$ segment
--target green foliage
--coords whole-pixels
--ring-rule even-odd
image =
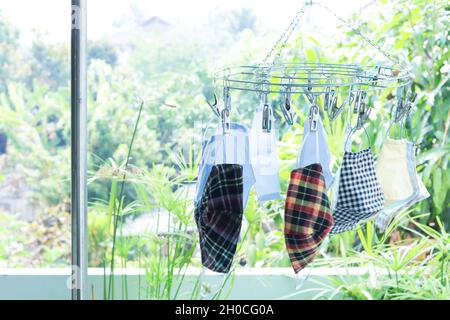
[[[5,17],[2,11],[0,11],[0,91],[6,90],[6,83],[11,79],[15,79],[17,78],[15,62],[17,61],[17,56],[16,51],[18,47],[18,41],[19,33],[18,29],[14,27],[10,20]]]
[[[112,44],[105,41],[96,41],[88,43],[88,63],[90,63],[94,60],[102,60],[106,63],[112,66],[116,65],[118,61],[118,56],[115,48]]]
[[[413,218],[409,218],[419,231],[410,230],[415,233],[415,239],[405,238],[393,245],[382,241],[370,244],[369,240],[372,226],[368,224],[365,234],[360,234],[365,251],[356,253],[352,258],[345,257],[328,261],[324,261],[323,265],[333,267],[339,266],[346,268],[351,266],[363,268],[368,271],[355,277],[347,273],[341,276],[329,277],[320,282],[324,289],[318,289],[315,298],[320,299],[332,299],[373,300],[377,299],[394,300],[450,300],[450,239],[441,222],[438,218],[439,231],[418,222]],[[396,223],[400,223],[398,218]],[[385,235],[384,239],[389,238]]]
[[[50,265],[54,267],[65,267],[70,264],[70,222],[69,203],[64,199],[60,205],[46,208],[37,213],[32,221],[24,221],[20,219],[16,215],[0,212],[0,267],[47,267]]]
[[[193,218],[192,190],[197,171],[201,140],[218,124],[204,100],[215,95],[221,100],[220,84],[213,84],[211,75],[216,66],[245,64],[260,59],[270,44],[267,36],[257,33],[255,16],[248,9],[213,16],[217,23],[200,40],[181,36],[165,24],[160,24],[149,32],[137,33],[118,49],[115,43],[104,41],[90,43],[88,76],[89,188],[89,265],[110,268],[143,267],[145,271],[140,297],[156,299],[180,297],[180,286],[188,266],[201,266]],[[371,15],[356,15],[350,19],[366,35],[403,63],[409,65],[414,75],[413,89],[418,95],[418,103],[406,125],[408,137],[416,143],[418,170],[431,196],[400,215],[385,234],[380,234],[370,222],[362,229],[327,238],[315,265],[360,266],[370,270],[355,283],[335,277],[328,291],[318,293],[318,298],[342,297],[356,299],[448,298],[448,231],[450,223],[449,196],[449,131],[450,121],[449,70],[449,12],[444,1],[408,1],[383,1],[371,7]],[[0,133],[8,138],[7,154],[2,156],[0,183],[13,174],[24,178],[30,191],[30,202],[41,210],[40,225],[19,221],[14,215],[0,215],[0,261],[4,266],[67,265],[69,235],[60,224],[66,223],[67,209],[61,204],[69,197],[70,153],[70,120],[67,45],[47,44],[41,37],[29,47],[19,45],[17,29],[0,14]],[[283,236],[283,199],[260,205],[251,193],[243,224],[242,237],[234,267],[290,267]],[[378,63],[387,59],[344,26],[338,26],[343,34],[329,42],[301,33],[283,51],[285,61],[315,61],[345,63]],[[292,164],[298,153],[308,103],[301,97],[294,97],[293,106],[297,116],[294,126],[288,126],[277,111],[278,151],[282,194],[286,193]],[[396,92],[383,92],[379,101],[370,103],[375,108],[367,128],[375,155],[380,150]],[[333,172],[339,167],[343,152],[345,121],[343,115],[331,124],[325,115],[324,120],[331,152]],[[233,91],[233,120],[249,125],[258,96]],[[169,227],[164,230],[157,228],[136,234],[127,234],[124,225],[144,216],[151,216],[157,221],[167,219]],[[224,293],[224,283],[217,293],[206,285],[197,282],[189,299],[208,291],[215,299]],[[145,101],[131,157],[128,153],[140,99]],[[105,276],[106,297],[115,298],[110,279]],[[123,298],[127,297],[127,280],[125,276],[121,281]],[[29,244],[24,234],[39,240],[44,235],[45,241]],[[356,135],[354,146],[367,143],[362,136]],[[269,99],[275,104],[282,100],[274,93]]]
[[[66,46],[57,45],[50,45],[40,38],[34,41],[31,47],[31,56],[30,71],[26,81],[29,88],[38,84],[48,85],[53,91],[59,87],[68,87],[70,78],[70,65],[68,49]]]

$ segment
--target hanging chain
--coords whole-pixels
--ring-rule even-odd
[[[402,64],[391,55],[384,50],[372,40],[363,34],[360,30],[360,28],[356,28],[352,26],[349,22],[344,19],[336,14],[336,13],[322,3],[317,2],[314,4],[316,4],[320,7],[321,7],[331,14],[349,28],[356,34],[364,40],[370,45],[382,54],[389,60],[396,65],[402,66]]]
[[[267,64],[271,56],[277,51],[272,61],[272,66],[280,56],[290,37],[300,22],[300,18],[304,15],[306,7],[313,5],[312,1],[306,1],[297,13],[290,23],[270,50],[262,61],[262,64]]]
[[[342,22],[343,24],[349,28],[357,35],[365,41],[371,46],[386,57],[390,61],[395,65],[404,66],[390,54],[388,53],[372,40],[363,34],[360,30],[360,28],[355,28],[347,21],[338,15],[328,7],[320,2],[306,1],[300,9],[296,14],[294,18],[270,50],[262,61],[262,64],[267,64],[271,56],[274,55],[271,65],[272,67],[276,61],[281,55],[282,51],[285,47],[290,37],[300,22],[300,18],[304,15],[306,7],[314,5],[321,7],[334,16],[338,20]]]

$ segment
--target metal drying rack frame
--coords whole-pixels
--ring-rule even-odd
[[[282,63],[274,65],[253,65],[230,67],[225,68],[215,73],[214,78],[216,82],[222,82],[224,88],[242,91],[285,94],[289,91],[292,94],[305,94],[305,89],[314,94],[323,94],[327,93],[328,88],[335,88],[341,93],[347,93],[351,91],[363,90],[368,91],[379,90],[391,87],[395,87],[394,88],[411,85],[411,77],[409,72],[403,72],[392,66],[365,66],[353,64],[344,64],[310,63],[305,62],[303,63]]]
[[[208,103],[215,115],[221,118],[224,134],[229,133],[231,106],[231,90],[259,93],[263,104],[263,113],[262,130],[270,133],[271,125],[272,110],[268,102],[268,94],[277,94],[285,96],[285,102],[279,105],[288,124],[293,125],[293,117],[291,107],[291,101],[292,95],[299,94],[305,95],[313,108],[318,108],[318,97],[323,96],[323,108],[332,122],[347,107],[353,107],[353,114],[358,114],[358,126],[361,127],[368,118],[369,108],[366,102],[368,94],[375,95],[377,91],[383,90],[387,88],[396,88],[398,92],[405,93],[398,96],[398,107],[410,106],[414,103],[416,95],[412,94],[409,89],[412,82],[412,77],[410,71],[374,42],[363,34],[359,28],[355,28],[325,5],[319,2],[306,1],[262,61],[258,64],[227,67],[214,73],[214,83],[222,83],[223,91],[223,110],[219,110],[216,95],[214,104]],[[307,8],[314,5],[323,8],[344,24],[391,62],[391,65],[375,65],[341,64],[314,62],[285,63],[279,62],[282,51]]]

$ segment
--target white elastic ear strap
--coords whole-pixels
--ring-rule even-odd
[[[315,134],[316,132],[316,148],[315,152],[316,156],[316,163],[319,163],[320,162],[319,157],[319,121],[321,120],[318,120],[316,131]]]
[[[301,159],[303,154],[303,149],[306,142],[309,136],[309,134],[310,130],[305,130],[306,126],[305,127],[303,133],[302,141],[301,146],[300,146],[298,155],[297,160],[297,168],[300,167],[301,163]],[[308,121],[310,120],[305,120]],[[310,122],[309,125],[310,127]]]

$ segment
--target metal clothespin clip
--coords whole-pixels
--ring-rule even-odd
[[[223,133],[225,135],[229,134],[231,130],[230,109],[224,108],[221,113],[221,117]]]
[[[316,98],[313,93],[312,91],[312,87],[310,86],[309,85],[307,89],[303,88],[303,90],[307,98],[311,105],[316,105]],[[312,81],[308,80],[309,83]]]
[[[404,101],[402,98],[402,105],[401,110],[396,113],[396,122],[402,121],[404,118],[408,116],[411,110],[414,105],[417,98],[417,93],[414,93],[408,92]]]
[[[330,105],[330,103],[332,99],[332,90],[334,94],[334,90],[331,89],[331,87],[327,87],[325,90],[324,99],[324,111],[327,112],[328,112]]]
[[[313,132],[317,131],[318,124],[319,118],[319,109],[316,105],[312,105],[309,112],[310,127],[310,131]]]
[[[223,97],[224,105],[225,109],[227,109],[231,110],[231,101],[230,88],[228,86],[224,86],[223,91]]]
[[[311,105],[316,105],[316,98],[314,94],[313,95],[313,90],[312,83],[310,77],[311,79],[311,73],[309,70],[308,75],[308,86],[305,90],[305,88],[303,88],[304,93]]]
[[[409,95],[405,93],[405,89],[406,88],[402,87],[397,90],[397,104],[395,109],[394,118],[394,122],[398,122],[402,120],[405,114],[406,109],[408,104]]]
[[[285,88],[286,91],[285,102],[280,104],[283,115],[286,121],[289,125],[293,125],[293,116],[291,108],[291,87],[287,86]]]
[[[412,93],[410,96],[408,106],[408,114],[415,105],[417,100],[417,95],[418,97],[417,93]]]
[[[353,86],[350,86],[349,91],[349,93],[347,97],[347,103],[349,106],[349,107],[354,103],[355,99],[355,94],[353,92]]]
[[[338,96],[336,90],[335,93],[334,92],[333,97],[330,102],[329,113],[329,118],[332,123],[342,112],[347,102],[347,100],[345,101],[338,107]],[[348,94],[351,94],[351,90],[350,93]]]
[[[271,131],[272,125],[272,108],[269,106],[268,101],[268,96],[266,92],[264,95],[264,102],[262,120],[262,128],[263,132],[268,133],[272,132]]]
[[[377,84],[377,82],[379,78],[379,76],[381,72],[381,66],[377,65],[376,64],[374,73],[372,77],[372,82],[370,83],[374,86],[378,85]]]
[[[359,88],[358,87],[356,94],[354,96],[353,112],[354,114],[358,114],[361,101],[362,93],[361,89]]]
[[[213,112],[217,117],[220,117],[220,112],[218,106],[218,102],[216,94],[214,92],[214,101],[215,102],[211,103],[207,100],[206,101],[209,106]]]
[[[364,100],[360,101],[360,103],[358,113],[358,118],[357,122],[356,129],[358,129],[362,128],[368,119],[370,115],[371,111],[371,109]],[[365,99],[366,94],[367,93],[363,92],[364,97]]]
[[[357,93],[356,93],[354,106],[353,111],[356,115],[357,114],[359,113],[359,109],[366,104],[365,101],[367,94],[368,93],[364,90],[361,90],[359,88]]]

